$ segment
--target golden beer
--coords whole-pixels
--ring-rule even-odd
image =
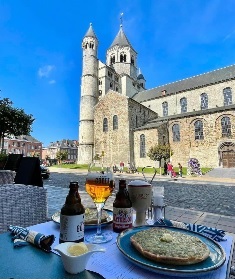
[[[97,244],[109,242],[112,238],[112,234],[108,233],[109,232],[102,233],[101,230],[101,222],[102,210],[104,206],[106,201],[111,194],[115,186],[113,174],[109,171],[107,169],[107,172],[102,171],[101,173],[93,172],[89,171],[86,180],[85,188],[86,186],[86,191],[90,196],[93,200],[96,206],[97,210],[97,233],[94,235],[89,235],[86,237],[86,241]]]
[[[98,176],[98,177],[94,178],[96,177],[87,178],[86,183],[86,190],[87,192],[91,197],[95,203],[104,203],[111,194],[114,188],[114,181],[109,178],[110,177],[102,176]]]

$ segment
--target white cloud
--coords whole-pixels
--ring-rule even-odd
[[[235,32],[235,30],[232,31],[232,32],[228,34],[224,37],[223,41],[225,41],[229,39],[234,36]]]
[[[50,79],[49,84],[55,84],[57,82],[55,80],[51,80]]]
[[[38,71],[38,76],[41,78],[45,77],[48,78],[50,74],[55,68],[55,66],[53,65],[45,65],[47,66],[40,67]]]

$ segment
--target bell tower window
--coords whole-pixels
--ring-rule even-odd
[[[131,64],[134,65],[134,58],[135,57],[131,56]]]
[[[124,53],[123,52],[120,56],[120,62],[126,62],[126,54]]]
[[[112,55],[110,58],[110,65],[115,64],[115,55]]]

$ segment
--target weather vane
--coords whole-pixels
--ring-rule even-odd
[[[122,27],[123,19],[123,13],[121,13],[120,16],[120,24]]]

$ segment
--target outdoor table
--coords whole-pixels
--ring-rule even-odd
[[[70,275],[64,270],[60,256],[56,253],[47,253],[32,245],[15,248],[13,247],[12,236],[9,232],[0,234],[0,278],[12,278],[16,279],[33,278],[31,279],[39,278],[56,279],[63,278],[73,278],[96,279],[107,278],[150,279],[157,278],[173,279],[174,277],[162,275],[148,271],[128,261],[119,250],[116,245],[116,238],[118,234],[113,232],[113,240],[107,243],[101,245],[106,248],[106,253],[96,253],[90,258],[85,271],[76,275]],[[193,277],[199,279],[229,279],[230,265],[233,248],[233,237],[228,235],[227,240],[219,243],[224,248],[226,255],[226,262],[217,270],[204,276]],[[45,234],[45,235],[54,234],[56,238],[52,248],[58,244],[59,238],[59,224],[52,221],[28,227],[33,230]],[[93,229],[85,230],[85,235],[90,234],[95,232],[94,228]],[[109,225],[101,230],[112,230],[112,225]],[[104,277],[98,274],[101,270]],[[133,275],[133,271],[135,272],[135,276]],[[137,273],[139,277],[135,277]]]
[[[13,184],[14,182],[14,180],[16,173],[15,171],[7,170],[0,170],[0,185],[7,184]]]

